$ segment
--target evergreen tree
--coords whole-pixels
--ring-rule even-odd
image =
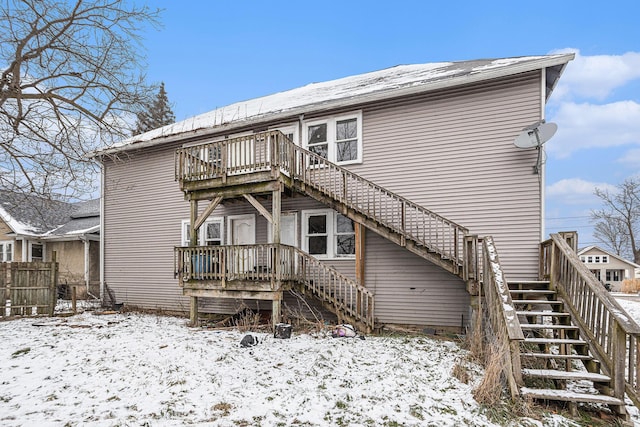
[[[175,116],[170,106],[166,90],[165,91],[164,81],[160,85],[159,91],[155,99],[152,104],[146,106],[146,109],[137,113],[137,119],[136,128],[133,134],[137,135],[175,122]]]

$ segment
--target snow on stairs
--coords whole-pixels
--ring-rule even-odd
[[[571,412],[576,413],[578,403],[592,403],[606,405],[616,414],[625,414],[624,402],[610,395],[611,378],[600,371],[600,362],[591,355],[587,342],[581,338],[579,328],[572,324],[570,314],[564,311],[564,305],[547,281],[510,282],[510,292],[525,338],[520,349],[522,372],[525,385],[519,390],[523,397],[539,400],[568,402]]]

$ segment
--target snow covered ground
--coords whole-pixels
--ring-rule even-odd
[[[466,352],[453,342],[419,336],[348,338],[335,339],[326,334],[293,334],[292,339],[278,339],[266,334],[256,334],[261,342],[256,347],[242,348],[239,343],[244,334],[237,331],[187,328],[185,319],[132,313],[100,315],[87,312],[72,317],[28,319],[0,322],[0,426],[170,426],[193,425],[222,426],[462,426],[493,426],[470,394],[475,384],[463,384],[451,375],[453,366],[462,360],[477,383],[482,369],[466,361]],[[543,420],[521,419],[513,425],[576,425],[561,417],[550,415]],[[621,301],[630,313],[640,319],[640,302]]]

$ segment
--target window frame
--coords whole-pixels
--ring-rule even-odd
[[[326,124],[327,128],[327,160],[338,165],[361,164],[363,160],[362,111],[357,111],[350,113],[344,114],[305,121],[303,126],[302,145],[306,150],[313,151],[309,148],[320,144],[321,143],[309,145],[309,127]],[[357,135],[356,140],[357,154],[355,159],[340,161],[337,160],[337,146],[340,141],[337,140],[337,123],[354,119],[356,120],[356,129]],[[348,141],[352,139],[347,139],[343,141]]]
[[[38,246],[40,247],[42,251],[42,255],[41,257],[37,257],[36,261],[40,261],[42,262],[46,261],[46,249],[44,243],[41,243],[29,241],[28,252],[28,259],[30,262],[34,262],[33,249],[34,246]]]
[[[335,259],[346,260],[355,259],[355,248],[356,242],[354,242],[354,254],[338,254],[337,240],[338,236],[350,235],[352,233],[337,232],[337,217],[339,213],[331,209],[311,209],[311,210],[301,210],[301,245],[302,249],[309,254],[309,236],[322,235],[318,234],[310,235],[308,231],[308,218],[312,216],[319,216],[324,215],[326,219],[326,233],[321,234],[326,236],[327,240],[327,250],[326,254],[310,254],[319,259]],[[355,222],[353,235],[355,240]]]
[[[224,245],[225,239],[225,217],[209,217],[203,224],[198,231],[198,246],[209,246],[205,244],[206,242],[206,225],[210,223],[216,222],[220,222],[220,246]],[[187,231],[190,224],[190,220],[181,220],[181,246],[185,247],[189,246],[189,236]]]
[[[0,241],[0,262],[12,262],[14,258],[14,253],[13,255],[15,245],[11,239],[6,241]]]

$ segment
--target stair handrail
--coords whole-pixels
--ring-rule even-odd
[[[328,303],[338,312],[344,313],[349,319],[363,323],[369,332],[375,327],[374,316],[374,296],[373,292],[329,265],[298,248],[283,244],[268,244],[205,246],[174,246],[174,277],[178,278],[180,287],[191,281],[219,281],[223,289],[230,280],[248,280],[271,281],[274,285],[279,281],[301,282],[315,296]]]
[[[548,256],[550,261],[549,276],[550,282],[564,302],[574,322],[588,342],[592,354],[600,360],[603,371],[612,378],[614,397],[623,399],[625,391],[636,406],[640,406],[640,327],[633,319],[629,317],[621,306],[608,292],[579,258],[576,253],[560,234],[551,234],[551,239],[541,244],[551,247]]]
[[[500,263],[497,251],[492,236],[485,236],[482,240],[482,290],[481,294],[486,301],[487,316],[490,327],[489,331],[496,345],[493,351],[501,352],[503,372],[507,381],[512,399],[516,399],[519,395],[519,387],[523,384],[520,358],[519,343],[524,340],[524,335],[510,294],[509,287]]]
[[[175,179],[186,182],[219,178],[226,179],[228,175],[263,171],[282,172],[334,199],[339,201],[360,214],[378,222],[394,232],[438,254],[444,259],[450,259],[458,268],[464,265],[464,237],[469,233],[468,229],[361,176],[342,167],[311,151],[297,145],[277,129],[218,141],[208,141],[176,149],[175,168]]]
[[[297,255],[295,264],[298,272],[297,276],[302,281],[305,288],[317,297],[333,306],[337,313],[343,312],[351,319],[363,323],[369,332],[375,328],[374,309],[374,293],[369,289],[343,274],[329,265],[298,248],[288,247],[293,249]]]
[[[462,267],[464,260],[464,237],[469,233],[468,229],[353,172],[328,160],[320,155],[297,145],[283,135],[279,145],[281,164],[280,168],[305,185],[310,186],[332,198],[341,202],[355,211],[380,223],[391,230],[435,252]],[[286,158],[286,165],[282,163]]]

